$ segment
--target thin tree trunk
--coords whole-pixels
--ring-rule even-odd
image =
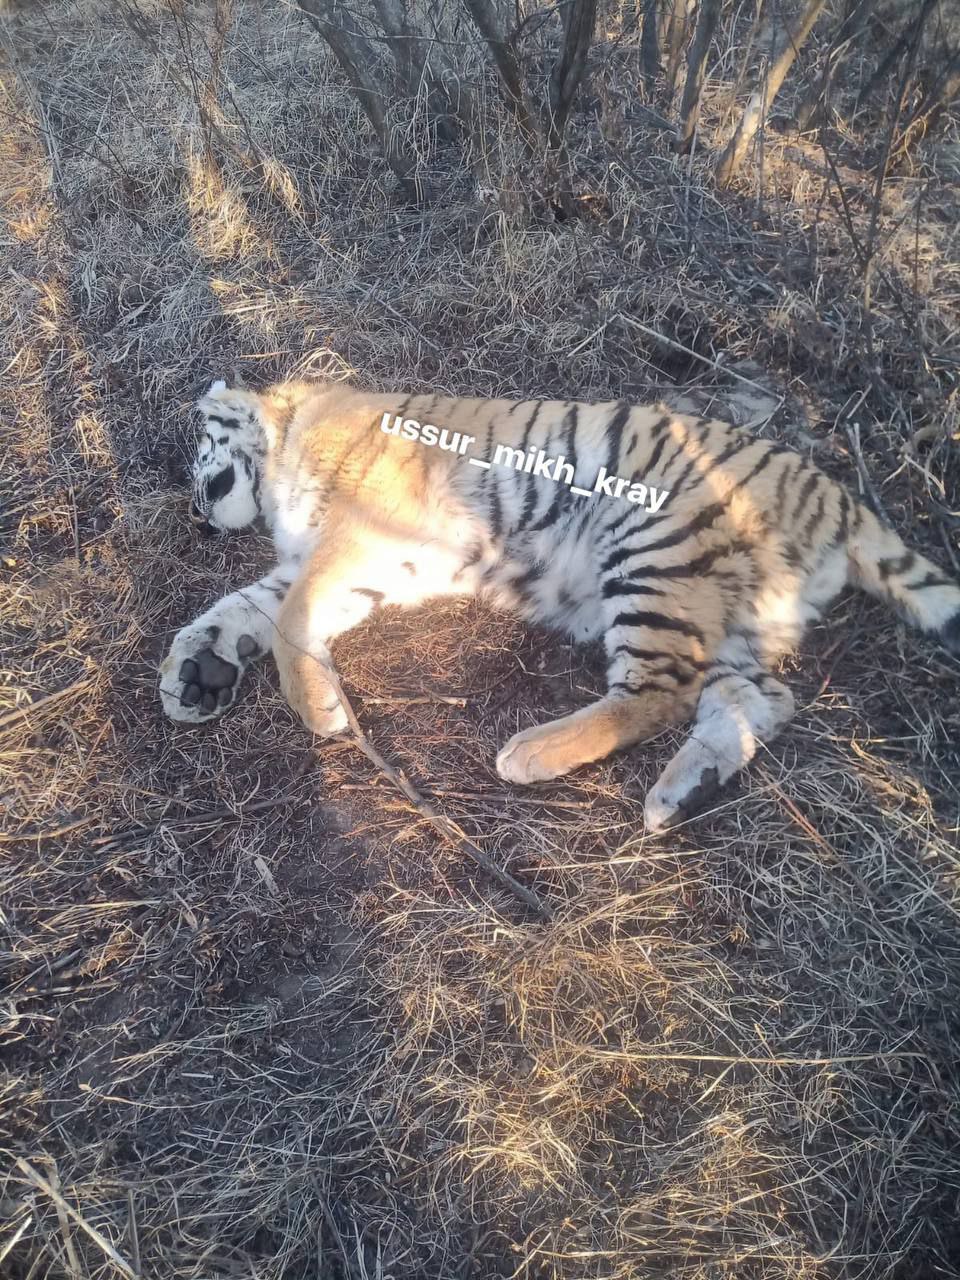
[[[833,80],[853,49],[858,47],[860,39],[865,35],[866,27],[876,0],[858,0],[848,10],[837,28],[825,56],[823,70],[820,76],[812,77],[810,85],[797,108],[795,126],[798,132],[803,132],[819,121],[825,108]]]
[[[374,0],[374,6],[384,32],[394,53],[400,80],[410,98],[418,97],[423,82],[429,91],[427,99],[432,122],[445,141],[453,141],[458,134],[459,104],[452,103],[443,74],[451,70],[442,46],[432,41],[410,24],[403,0]]]
[[[644,4],[641,37],[641,69],[645,96],[648,102],[653,101],[659,69],[658,0],[644,0]]]
[[[666,59],[666,78],[668,95],[671,102],[675,92],[683,44],[686,38],[689,22],[687,0],[667,0],[667,19],[662,43],[665,47]]]
[[[358,101],[371,123],[387,162],[398,178],[407,198],[416,199],[416,185],[413,177],[414,167],[412,159],[399,151],[386,112],[382,88],[375,76],[378,55],[370,40],[356,28],[355,21],[338,0],[300,0],[300,6],[329,46],[345,74]]]
[[[564,29],[562,50],[550,76],[547,137],[550,149],[557,150],[561,147],[570,111],[578,88],[582,79],[595,27],[598,0],[572,0],[564,10],[563,23]]]
[[[539,138],[539,132],[531,110],[520,65],[501,25],[496,8],[487,0],[464,0],[465,5],[477,29],[487,44],[496,66],[523,140],[528,150],[534,151]]]
[[[679,131],[674,149],[680,154],[687,154],[691,148],[698,119],[707,58],[719,20],[722,0],[702,0],[694,38],[689,52],[686,77],[681,105]]]
[[[738,171],[763,119],[776,97],[798,53],[824,8],[826,0],[809,0],[796,27],[787,33],[787,39],[770,67],[766,80],[751,96],[735,131],[721,156],[716,173],[717,183],[722,186],[728,183]]]
[[[915,12],[910,16],[900,32],[890,46],[871,77],[859,92],[853,112],[858,112],[872,95],[887,79],[890,72],[913,46],[913,42],[922,32],[933,10],[936,6],[938,0],[921,0]]]

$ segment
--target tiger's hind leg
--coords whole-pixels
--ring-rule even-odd
[[[608,655],[608,692],[601,700],[572,714],[515,734],[497,756],[497,773],[507,781],[522,784],[550,780],[646,738],[691,717],[707,665],[711,645],[709,632],[681,617],[644,608],[630,608],[643,596],[626,602],[621,598],[610,600],[610,621],[604,637]]]
[[[726,639],[704,681],[691,734],[645,799],[645,827],[652,834],[666,829],[699,812],[716,791],[752,759],[761,743],[771,741],[793,716],[795,705],[791,692],[759,663],[746,637],[739,634]]]

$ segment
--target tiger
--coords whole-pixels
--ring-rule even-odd
[[[176,635],[160,670],[160,699],[170,719],[196,724],[216,718],[232,705],[249,664],[272,651],[284,697],[309,731],[325,737],[345,732],[349,721],[332,679],[331,643],[383,605],[415,606],[438,597],[479,595],[526,620],[566,631],[576,643],[603,643],[607,692],[576,712],[515,732],[496,757],[496,771],[507,784],[545,783],[692,719],[694,727],[644,798],[645,830],[657,834],[693,816],[791,720],[795,699],[776,671],[827,606],[849,582],[888,602],[908,621],[960,656],[960,586],[904,542],[841,485],[792,448],[721,420],[674,411],[665,404],[378,394],[341,382],[287,381],[258,392],[215,382],[197,403],[200,424],[189,517],[208,536],[264,521],[276,547],[276,567],[253,584],[226,595]]]

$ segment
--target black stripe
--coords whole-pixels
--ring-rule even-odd
[[[640,516],[645,509],[634,504],[627,506],[625,510],[606,526],[603,531],[604,536],[613,534],[625,523],[634,516]],[[644,531],[652,525],[669,518],[669,514],[660,516],[650,516],[634,529],[629,531],[626,536],[631,536]]]
[[[801,489],[799,497],[790,518],[791,524],[796,522],[802,513],[819,482],[821,477],[819,473],[814,472],[805,482]]]
[[[231,463],[208,482],[206,496],[208,502],[215,502],[226,496],[232,489],[235,483],[236,473],[235,466]]]
[[[478,543],[470,553],[467,558],[453,576],[453,582],[467,569],[479,563],[483,555],[483,543]]]
[[[729,679],[737,679],[745,683],[754,684],[755,682],[753,677],[738,669],[734,668],[722,670],[715,670],[706,677],[703,683],[703,690],[706,690],[722,680]]]
[[[676,460],[679,455],[683,453],[690,438],[687,435],[677,446],[663,465],[661,473],[666,482],[670,468]]]
[[[498,477],[494,475],[490,484],[490,528],[493,539],[499,538],[503,530],[502,507],[499,492]],[[495,469],[490,467],[491,472]]]
[[[679,564],[640,566],[631,569],[626,579],[655,577],[680,579],[692,577],[706,573],[718,560],[737,554],[749,554],[752,549],[752,543],[741,539],[707,551],[691,560]],[[611,586],[613,582],[604,584],[605,595],[607,586]],[[621,592],[612,592],[609,594],[621,594]]]
[[[731,495],[752,480],[766,468],[775,457],[783,453],[793,452],[785,446],[777,445],[769,445],[767,451],[749,472],[734,484],[727,496],[728,500]]]
[[[701,629],[691,623],[681,619],[670,618],[665,615],[650,611],[633,611],[633,612],[617,614],[611,627],[630,627],[672,631],[695,638],[702,641],[704,637]]]
[[[668,440],[668,436],[662,436],[656,443],[653,451],[644,469],[647,472],[652,471],[656,466],[666,446]]]
[[[916,558],[914,552],[908,551],[901,556],[879,559],[877,565],[881,578],[886,579],[891,576],[899,576],[909,571],[914,565]]]
[[[840,517],[837,529],[834,534],[831,543],[832,548],[838,546],[846,540],[847,535],[851,502],[844,490],[838,486],[838,492],[840,507]]]
[[[786,487],[788,481],[794,477],[799,475],[802,469],[802,459],[797,467],[792,469],[785,465],[783,471],[778,479],[775,491],[775,510],[780,511],[784,510]]]
[[[614,409],[607,421],[604,428],[604,433],[607,445],[607,460],[605,468],[608,474],[615,472],[619,463],[623,429],[631,413],[631,405],[625,401],[621,401]]]
[[[810,546],[811,540],[814,532],[824,516],[826,496],[822,491],[818,496],[817,504],[815,510],[808,519],[801,535],[801,541]]]
[[[804,554],[797,545],[790,543],[784,549],[784,558],[788,566],[795,570],[801,569],[805,563]]]
[[[711,424],[707,421],[701,420],[695,442],[700,448],[688,461],[682,472],[671,485],[671,490],[676,490],[682,487],[694,468],[703,456],[702,447],[706,442],[711,430]],[[712,461],[705,470],[704,475],[712,468]],[[694,438],[688,435],[685,445],[689,443]],[[698,482],[702,477],[698,477]]]
[[[924,589],[931,587],[948,587],[956,585],[953,581],[936,573],[931,571],[919,582],[903,584],[904,588],[911,591]]]
[[[521,448],[525,453],[528,447],[531,430],[543,406],[543,401],[537,401],[533,411],[525,425],[521,444]]]
[[[680,687],[694,683],[706,664],[691,662],[690,669],[681,669],[677,664],[665,659],[663,654],[650,660],[660,663],[666,662],[666,665],[660,665],[649,673],[652,677],[669,679],[676,685]]]
[[[607,599],[618,596],[649,595],[664,596],[666,592],[647,585],[634,582],[628,578],[616,577],[604,583],[602,589],[602,598]]]
[[[352,593],[361,595],[367,597],[376,605],[382,603],[385,597],[385,593],[381,591],[369,588],[360,587],[350,589]]]
[[[666,692],[663,687],[652,682],[646,681],[640,684],[633,684],[627,681],[617,681],[608,685],[609,691],[622,690],[633,696],[642,696],[644,693],[652,691],[661,692]]]
[[[537,490],[536,483],[532,475],[527,474],[523,505],[520,517],[514,531],[520,531],[524,529],[527,523],[534,513],[536,506]],[[543,406],[543,401],[537,401],[533,411],[525,426],[521,446],[525,454],[527,449],[532,428]]]
[[[542,578],[546,572],[547,566],[545,562],[538,560],[531,565],[520,575],[511,579],[510,582],[510,587],[522,588]]]
[[[743,442],[738,440],[729,445],[713,458],[709,462],[702,472],[698,473],[695,484],[700,485],[712,471],[721,466],[732,456],[743,448]],[[680,475],[672,485],[672,490],[679,490],[683,485],[696,465],[701,459],[703,455],[699,454],[690,460]],[[762,460],[760,464],[741,481],[737,481],[731,490],[732,492],[766,465],[766,461]],[[704,443],[705,437],[697,443]]]
[[[624,653],[641,661],[662,661],[669,657],[660,650],[653,650],[635,647],[626,642],[622,642],[616,645],[611,656],[611,661],[619,654]],[[697,671],[706,671],[709,665],[706,661],[702,661],[687,655],[683,655],[681,660]]]
[[[703,509],[691,522],[681,528],[651,543],[634,548],[623,547],[609,555],[601,567],[601,574],[605,573],[631,556],[639,554],[646,554],[681,544],[688,538],[712,525],[725,511],[725,504],[715,503]]]
[[[530,532],[542,531],[556,522],[569,498],[569,491],[566,485],[557,482],[554,498],[544,515],[530,528]],[[575,402],[569,408],[564,420],[564,426],[566,430],[566,448],[570,453],[564,455],[565,461],[570,463],[575,476],[577,463],[575,441],[578,419],[578,406]]]

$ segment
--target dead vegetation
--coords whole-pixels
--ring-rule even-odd
[[[958,1275],[958,861],[960,702],[957,663],[858,596],[845,599],[790,666],[798,719],[710,815],[656,842],[643,835],[642,796],[673,749],[672,735],[553,786],[514,792],[495,778],[494,751],[516,727],[581,704],[602,676],[592,657],[466,603],[378,619],[337,650],[346,686],[375,748],[481,848],[551,905],[553,922],[536,922],[441,837],[349,742],[309,742],[265,669],[218,727],[183,731],[160,719],[155,670],[173,631],[270,555],[257,536],[197,544],[182,513],[191,401],[210,380],[347,372],[367,384],[458,392],[652,396],[669,385],[814,453],[935,559],[957,571],[958,134],[947,118],[884,183],[875,220],[876,117],[833,118],[826,147],[769,129],[737,192],[718,195],[710,172],[736,115],[737,32],[707,72],[695,148],[681,159],[636,102],[641,53],[612,21],[592,55],[594,92],[567,130],[582,216],[557,223],[518,217],[450,166],[443,198],[426,211],[397,204],[375,139],[316,35],[292,5],[114,4],[24,5],[5,18],[0,180],[3,214],[0,613],[0,766],[4,1063],[0,1080],[0,1268],[12,1276],[378,1280],[427,1277],[928,1278]],[[846,60],[831,101],[852,102],[875,68]],[[855,244],[872,246],[870,296]]]

